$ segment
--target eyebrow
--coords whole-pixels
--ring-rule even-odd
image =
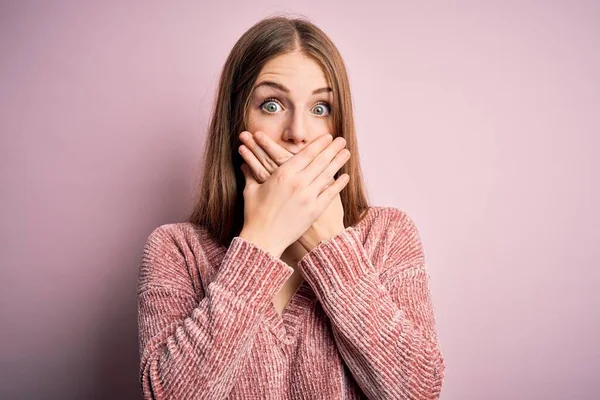
[[[256,89],[261,86],[268,86],[286,93],[289,93],[290,91],[288,88],[281,84],[277,82],[271,81],[262,81],[255,86],[254,89]],[[332,92],[332,89],[329,87],[325,87],[314,90],[312,94],[314,95],[325,92]]]

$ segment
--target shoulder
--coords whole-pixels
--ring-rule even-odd
[[[175,223],[169,223],[163,224],[153,229],[148,236],[148,240],[152,241],[161,242],[166,242],[182,237],[188,236],[192,232],[202,230],[202,228],[198,226],[188,222],[179,222]]]
[[[143,254],[144,258],[149,258],[173,261],[196,261],[204,259],[214,253],[218,253],[221,247],[212,237],[205,228],[190,222],[179,222],[163,224],[153,229],[148,236],[143,247]]]
[[[162,246],[184,245],[188,246],[195,245],[216,245],[216,240],[209,233],[205,227],[189,222],[176,222],[163,224],[153,229],[148,236],[146,243],[149,244],[154,244]]]
[[[165,223],[153,229],[149,234],[143,247],[139,276],[140,282],[140,291],[152,286],[171,287],[199,290],[201,282],[211,270],[211,263],[220,251],[220,246],[214,241],[205,228],[189,222]]]
[[[145,251],[157,250],[164,251],[173,250],[177,248],[186,247],[190,244],[190,239],[193,241],[198,241],[201,239],[198,235],[203,229],[187,222],[180,222],[176,223],[171,223],[163,224],[153,229],[148,236],[145,245]]]

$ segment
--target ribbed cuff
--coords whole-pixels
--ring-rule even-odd
[[[359,237],[359,232],[352,227],[348,227],[343,231],[327,240],[322,241],[299,261],[298,265],[307,281],[321,297],[354,287],[368,276],[378,272],[372,264]]]
[[[293,273],[294,269],[284,262],[270,253],[242,237],[236,236],[232,240],[219,268],[219,272],[214,282],[254,304],[270,304],[274,296]]]

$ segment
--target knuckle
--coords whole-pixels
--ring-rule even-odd
[[[259,179],[261,183],[264,183],[269,177],[268,173],[261,171],[261,173],[259,175]]]
[[[278,183],[282,183],[288,180],[288,178],[289,174],[283,169],[277,169],[272,176],[274,176],[276,180]]]
[[[302,186],[302,182],[300,178],[296,176],[291,176],[293,177],[289,177],[289,182],[291,187],[295,190],[299,190]]]
[[[278,166],[278,164],[270,158],[268,158],[267,157],[266,162],[271,170],[275,170]]]
[[[305,207],[312,205],[312,199],[310,195],[306,192],[305,192],[299,195],[300,206]]]

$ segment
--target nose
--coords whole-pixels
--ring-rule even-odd
[[[289,121],[285,126],[282,139],[287,142],[299,143],[308,142],[309,140],[310,131],[309,122],[306,117],[302,113],[298,112],[294,112]]]

